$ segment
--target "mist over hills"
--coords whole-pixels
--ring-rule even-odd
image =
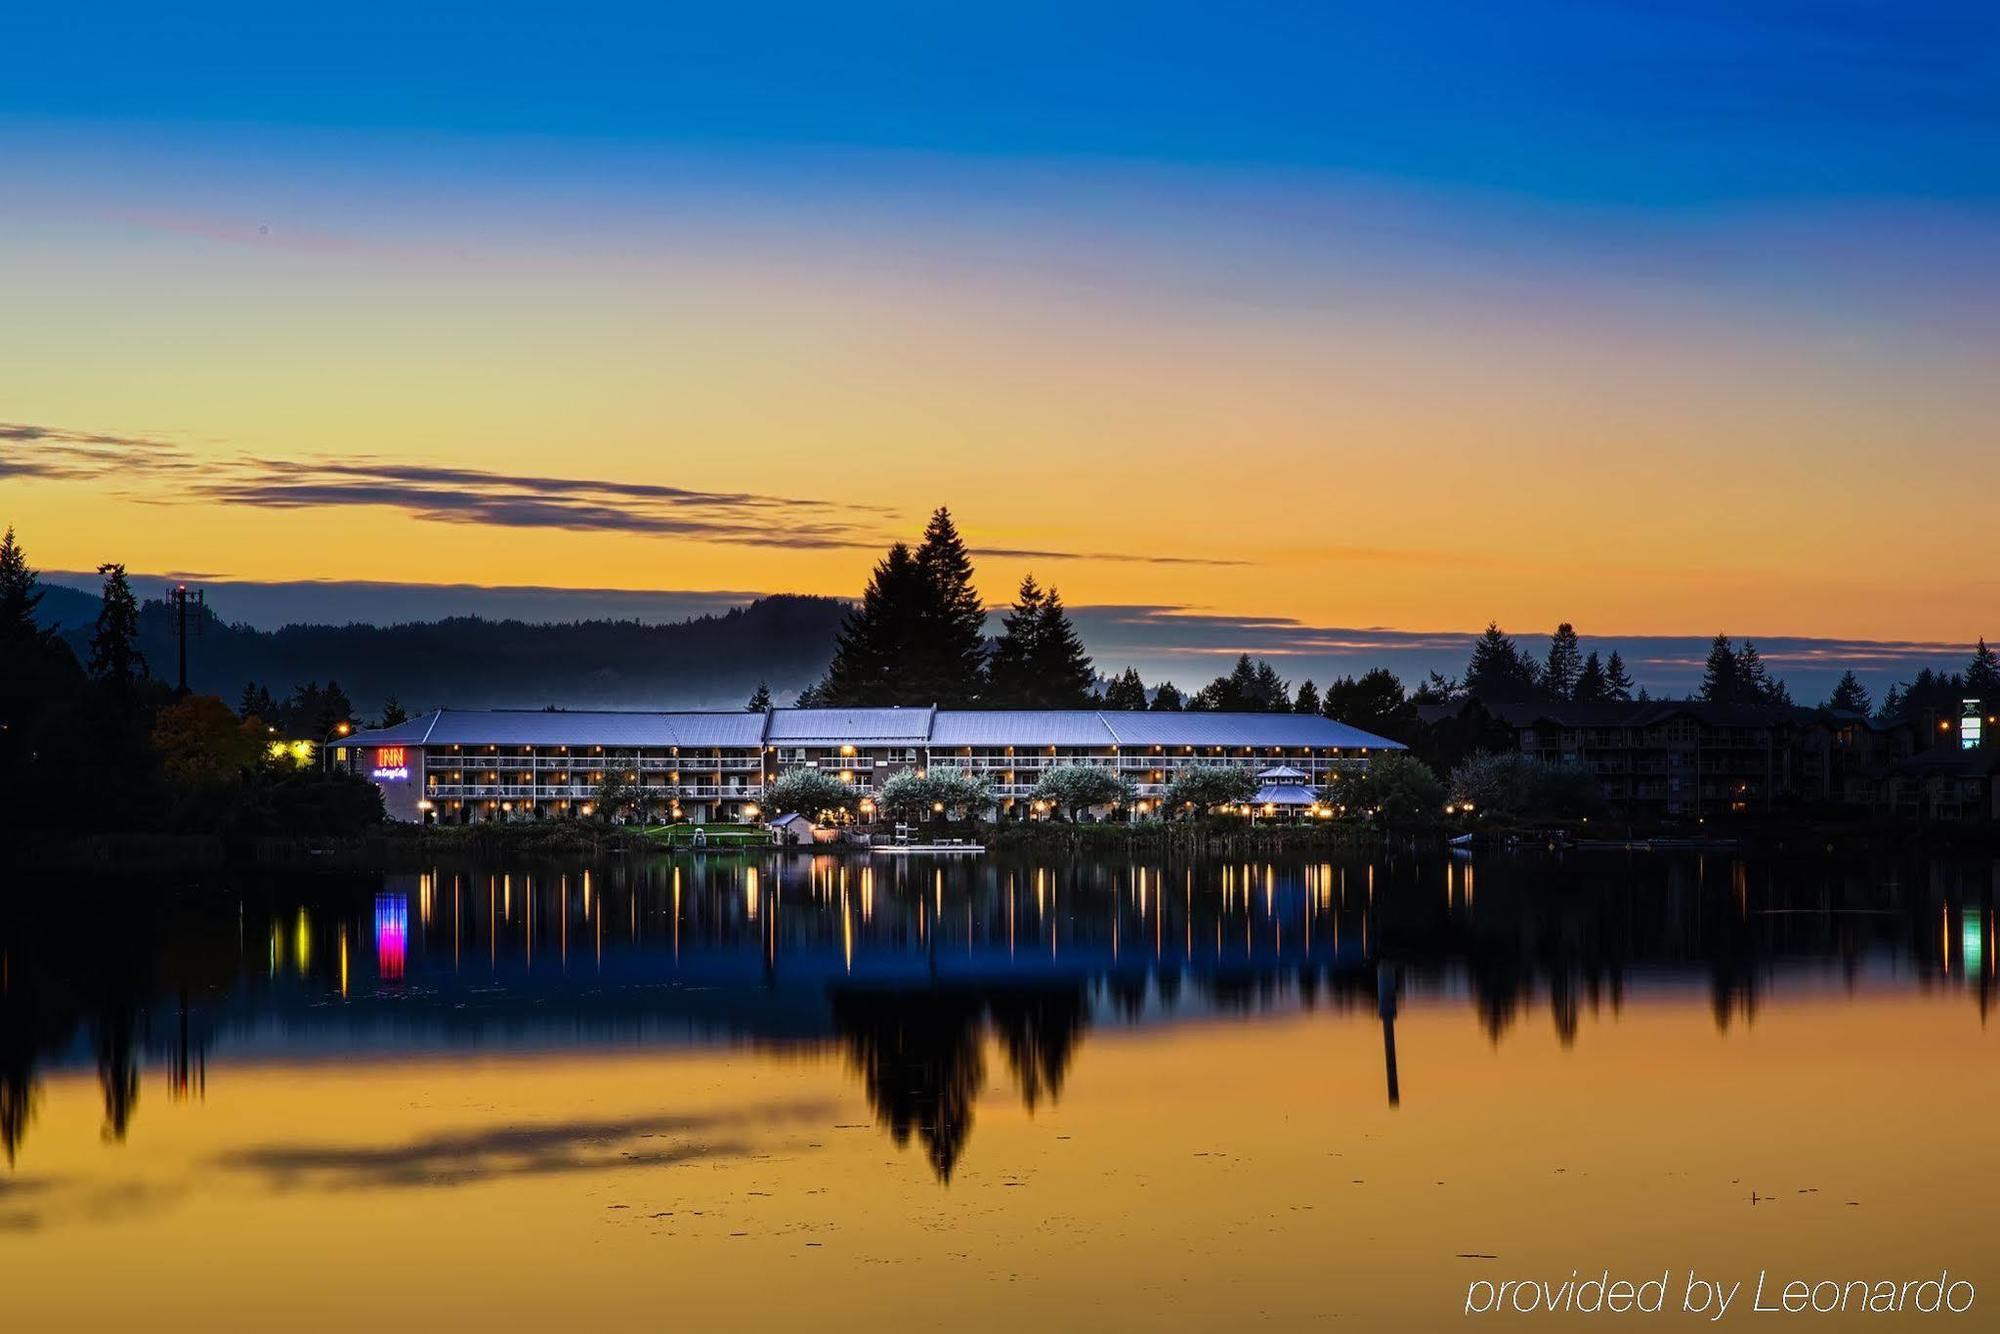
[[[282,697],[296,682],[337,680],[364,716],[373,716],[391,694],[412,712],[436,706],[523,707],[739,708],[762,681],[782,703],[814,680],[826,667],[847,604],[835,598],[775,594],[729,610],[665,624],[606,619],[543,623],[465,616],[381,626],[296,624],[268,631],[229,622],[206,610],[189,638],[190,687],[234,702],[247,682],[263,683]],[[39,614],[84,658],[99,599],[71,588],[47,584]],[[154,677],[173,680],[177,656],[174,611],[163,602],[149,600],[141,606],[140,645]]]
[[[650,591],[312,581],[280,583],[188,579],[206,587],[214,611],[190,649],[192,683],[234,702],[246,681],[257,680],[281,696],[302,681],[337,679],[368,717],[392,691],[408,709],[447,704],[468,707],[739,707],[761,680],[783,704],[824,672],[847,603],[824,596],[673,589]],[[1432,671],[1462,673],[1475,633],[1320,625],[1280,616],[1245,616],[1166,603],[1073,605],[1070,613],[1102,677],[1135,665],[1150,686],[1168,679],[1190,690],[1229,670],[1239,652],[1269,659],[1293,685],[1386,667],[1412,687]],[[1765,661],[1803,702],[1819,702],[1848,666],[1878,695],[1926,667],[1948,672],[1963,666],[1970,643],[1864,640],[1754,634]],[[1684,695],[1699,687],[1710,634],[1591,635],[1584,626],[1582,648],[1621,652],[1636,678],[1656,695]],[[95,572],[45,572],[40,616],[82,652],[100,605]],[[171,612],[150,600],[142,613],[142,644],[155,676],[171,680],[175,666]],[[138,572],[132,582],[143,598],[159,599],[172,577]],[[1539,657],[1548,639],[1531,631],[1519,634],[1523,647]]]

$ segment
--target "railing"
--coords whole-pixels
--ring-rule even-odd
[[[596,784],[570,783],[533,784],[457,783],[438,782],[426,785],[425,796],[432,799],[475,799],[592,800],[599,790]],[[674,797],[760,799],[764,791],[763,784],[694,784],[682,783],[658,786],[640,785],[634,789],[635,798],[643,800],[662,800]]]

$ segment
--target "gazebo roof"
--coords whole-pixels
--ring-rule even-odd
[[[1305,807],[1317,804],[1317,796],[1310,788],[1298,783],[1269,783],[1260,787],[1253,800],[1254,805],[1271,805],[1293,807]]]
[[[1284,782],[1304,782],[1309,777],[1306,773],[1291,766],[1281,765],[1258,772],[1257,778],[1263,783]]]

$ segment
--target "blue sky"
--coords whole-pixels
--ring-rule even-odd
[[[1989,4],[1736,3],[1519,0],[1515,3],[960,5],[340,4],[55,5],[29,0],[0,19],[11,55],[0,83],[0,116],[174,125],[252,125],[451,134],[524,133],[548,138],[716,147],[870,147],[958,155],[1086,158],[1326,169],[1550,198],[1680,207],[1747,198],[1891,196],[1990,201],[2000,185],[2000,10]]]
[[[432,586],[426,606],[520,585],[682,599],[755,589],[853,596],[881,548],[948,503],[981,554],[982,593],[1000,605],[1029,572],[1082,608],[1177,607],[1254,626],[1381,627],[1418,637],[1574,622],[1587,634],[1970,644],[2000,601],[2000,569],[1966,555],[2000,480],[2000,5],[1544,1],[1397,4],[59,5],[0,6],[0,513],[47,569],[196,570],[243,588]]]

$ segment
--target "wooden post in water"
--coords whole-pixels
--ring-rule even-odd
[[[1378,962],[1377,971],[1378,995],[1378,1011],[1382,1021],[1388,1102],[1392,1108],[1400,1105],[1400,1090],[1394,1026],[1397,1009],[1398,980],[1394,966]]]

